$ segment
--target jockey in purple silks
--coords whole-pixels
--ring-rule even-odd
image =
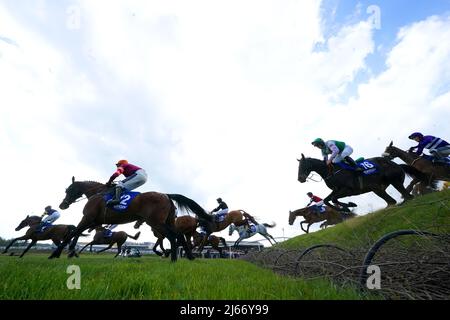
[[[436,159],[439,160],[448,157],[450,154],[450,144],[444,140],[440,138],[433,136],[429,135],[425,136],[419,132],[415,132],[409,136],[409,139],[415,140],[419,143],[418,145],[409,149],[409,152],[412,152],[420,156],[423,152],[424,149],[428,149],[430,154]],[[414,148],[416,151],[414,152]]]

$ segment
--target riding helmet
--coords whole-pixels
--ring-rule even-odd
[[[407,138],[411,139],[415,139],[417,136],[420,140],[421,139],[423,138],[423,134],[419,132],[415,132],[413,133]]]

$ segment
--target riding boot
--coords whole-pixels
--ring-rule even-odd
[[[355,169],[355,171],[361,172],[362,170],[350,156],[346,156],[348,157],[345,157],[346,162]]]
[[[113,206],[119,204],[120,200],[120,196],[122,191],[122,188],[120,186],[116,186],[115,189],[115,193],[113,198],[107,202],[107,206]]]

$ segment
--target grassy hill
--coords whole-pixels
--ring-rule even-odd
[[[402,205],[388,208],[351,219],[332,227],[309,234],[304,234],[288,240],[276,247],[290,249],[302,248],[317,244],[332,243],[348,248],[367,247],[385,234],[402,229],[410,229],[440,233],[450,233],[450,190],[445,190],[416,198]],[[299,223],[299,216],[294,223]]]

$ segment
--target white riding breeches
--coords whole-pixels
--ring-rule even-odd
[[[226,209],[222,209],[218,211],[217,211],[216,215],[220,215],[227,214],[229,210],[227,207]]]
[[[139,169],[141,170],[136,171],[133,175],[119,182],[118,181],[118,186],[129,191],[133,190],[142,185],[147,181],[147,174],[144,169]]]
[[[345,157],[349,156],[353,153],[353,149],[349,146],[347,145],[342,152],[335,157],[332,162],[334,163],[338,163],[344,160],[345,158]]]
[[[50,223],[53,224],[53,222],[54,222],[60,217],[60,213],[57,211],[54,212],[50,215],[49,215],[42,219],[42,222],[46,223]]]

